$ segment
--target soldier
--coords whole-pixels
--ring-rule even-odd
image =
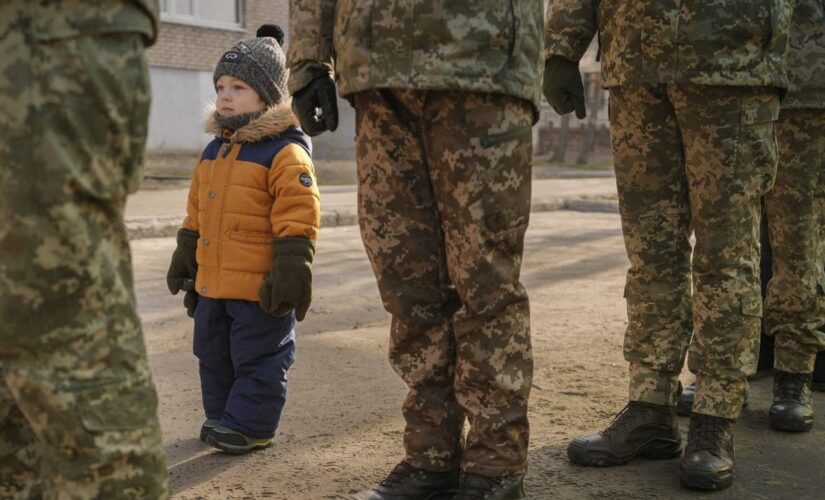
[[[769,282],[765,305],[765,319],[766,333],[775,338],[774,400],[769,413],[769,423],[774,429],[789,431],[808,431],[813,423],[813,407],[810,388],[817,352],[825,348],[825,253],[823,238],[825,193],[825,4],[818,0],[797,0],[793,15],[788,60],[789,94],[783,102],[777,128],[780,162],[774,187],[764,199],[772,251],[773,275]]]
[[[693,2],[557,0],[550,3],[546,27],[545,95],[558,112],[584,111],[578,62],[598,29],[605,87],[610,88],[610,120],[622,226],[630,264],[625,291],[629,319],[623,351],[629,365],[629,403],[603,432],[571,441],[567,454],[573,463],[591,466],[623,465],[635,457],[668,458],[680,456],[682,445],[675,409],[679,374],[689,345],[691,369],[699,379],[680,476],[684,487],[718,490],[732,485],[734,465],[732,423],[740,413],[749,375],[755,368],[761,309],[758,268],[760,198],[772,186],[777,162],[774,123],[778,115],[780,89],[786,88],[785,61],[790,7],[786,0],[757,3],[744,0]],[[697,238],[691,263],[691,231]]]
[[[532,377],[528,298],[518,276],[530,206],[531,128],[537,117],[540,93],[542,1],[504,2],[493,0],[399,2],[360,0],[338,3],[328,0],[293,0],[291,4],[290,89],[302,128],[312,135],[337,126],[335,88],[355,106],[360,228],[386,310],[392,314],[389,362],[410,388],[402,409],[406,422],[404,441],[406,456],[379,486],[358,495],[372,500],[424,497],[459,488],[458,498],[522,499],[528,439],[527,403]],[[470,421],[465,443],[461,437],[465,418]]]
[[[154,40],[158,6],[152,0],[58,0],[47,2],[15,0],[0,3],[0,110],[0,269],[0,498],[122,498],[161,499],[169,497],[161,435],[156,414],[157,397],[151,379],[134,296],[129,247],[123,219],[125,196],[137,188],[147,127],[150,84],[143,49]]]
[[[769,283],[765,302],[765,332],[772,337],[762,338],[763,355],[774,363],[774,403],[769,413],[769,424],[777,430],[808,431],[813,423],[813,405],[811,397],[811,378],[815,365],[825,366],[823,355],[817,360],[817,351],[825,349],[825,251],[822,247],[825,223],[825,119],[825,6],[818,0],[797,0],[792,20],[788,58],[789,94],[783,102],[777,125],[777,133],[780,161],[774,187],[764,198],[768,234],[763,235],[763,283]],[[689,408],[691,392],[687,391],[680,399],[680,407]]]

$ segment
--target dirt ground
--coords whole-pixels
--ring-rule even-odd
[[[298,326],[298,358],[291,372],[287,404],[275,443],[265,450],[243,457],[228,457],[198,442],[197,435],[202,420],[196,360],[191,353],[191,323],[180,304],[181,298],[168,296],[163,278],[174,245],[173,238],[137,240],[133,244],[138,300],[159,397],[171,484],[176,499],[312,499],[343,498],[380,480],[401,457],[402,419],[399,411],[405,388],[386,361],[388,318],[381,305],[356,226],[324,230],[315,264],[315,300],[307,320]],[[626,316],[622,292],[626,262],[617,215],[564,212],[533,213],[522,278],[531,296],[535,374],[530,410],[532,432],[526,485],[530,498],[703,498],[728,499],[823,498],[825,421],[818,415],[813,432],[803,435],[778,434],[769,429],[766,420],[770,397],[770,379],[752,383],[750,405],[736,426],[737,479],[733,489],[707,496],[681,490],[677,476],[679,461],[640,461],[622,468],[588,469],[568,465],[564,449],[573,436],[601,429],[624,404],[626,396],[626,366],[620,353]],[[816,394],[816,404],[825,409],[825,394]],[[688,420],[681,420],[684,433]]]

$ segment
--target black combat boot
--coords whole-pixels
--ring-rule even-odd
[[[817,392],[825,392],[825,351],[820,351],[817,355],[813,374],[812,378],[811,389]]]
[[[354,500],[433,500],[450,498],[455,493],[459,486],[459,471],[433,472],[415,468],[401,461],[393,470],[379,485],[372,489],[360,492],[354,496]]]
[[[614,419],[604,431],[594,435],[575,438],[569,445],[567,451],[570,461],[578,465],[602,467],[624,465],[637,456],[653,459],[677,458],[681,452],[681,437],[674,407],[631,401]]]
[[[466,473],[462,475],[460,488],[453,500],[518,500],[527,498],[523,486],[523,475],[508,476],[495,478]]]
[[[695,381],[683,389],[677,401],[676,411],[677,415],[684,416],[689,416],[692,414],[692,410],[696,389],[696,383]]]
[[[774,430],[797,432],[808,432],[812,427],[814,414],[812,397],[810,388],[811,374],[797,374],[777,370],[774,375],[773,402],[769,412],[769,423]]]
[[[687,443],[684,456],[681,463],[681,484],[687,488],[705,490],[721,490],[729,487],[733,484],[734,472],[733,421],[723,418],[694,413],[691,417]]]

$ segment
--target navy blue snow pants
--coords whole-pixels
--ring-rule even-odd
[[[261,310],[258,302],[199,297],[195,314],[194,341],[193,350],[199,361],[203,405],[207,419],[220,419],[221,425],[255,438],[267,438],[274,436],[285,402],[287,387],[287,371],[294,361],[295,351],[294,312],[277,319]]]

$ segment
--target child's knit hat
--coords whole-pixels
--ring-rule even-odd
[[[240,41],[222,56],[215,69],[212,80],[216,84],[220,75],[229,75],[239,79],[251,86],[266,103],[268,107],[281,103],[288,95],[287,86],[288,71],[286,67],[286,59],[281,46],[284,40],[284,31],[276,25],[267,24],[260,27],[256,34],[257,38]]]

